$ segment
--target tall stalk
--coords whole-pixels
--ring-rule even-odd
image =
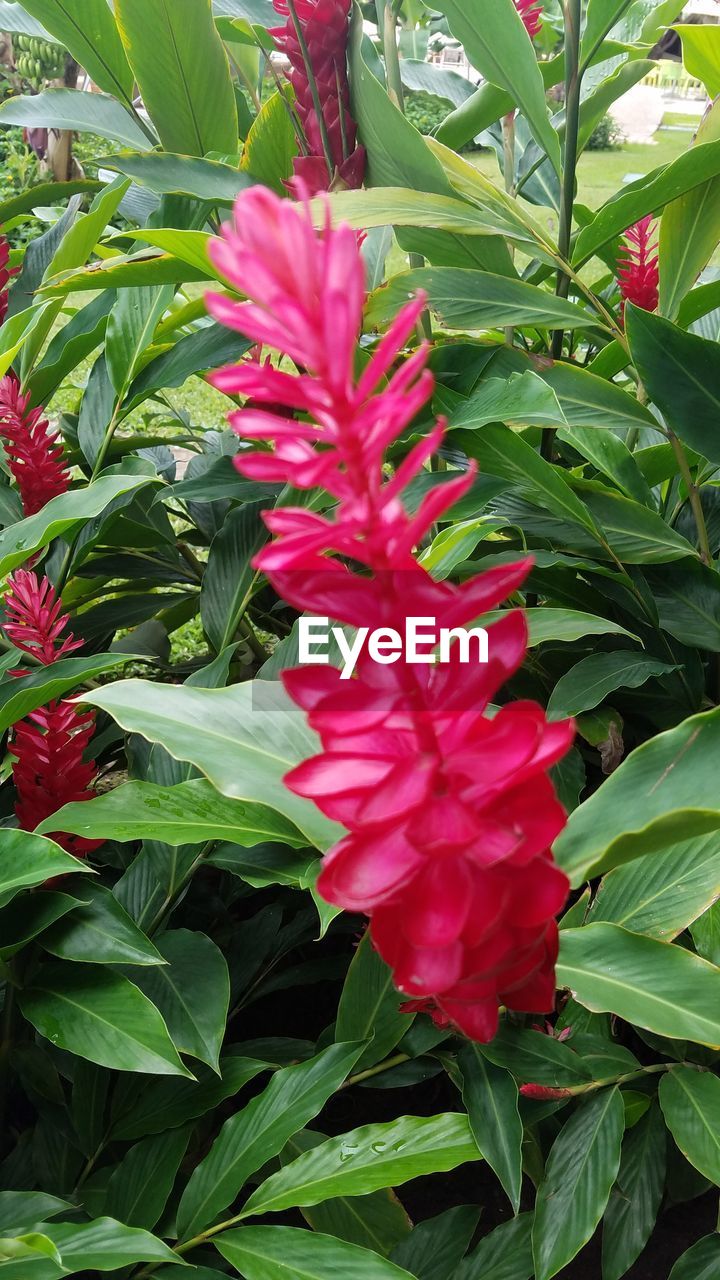
[[[558,244],[559,253],[565,259],[569,259],[574,205],[577,162],[580,95],[582,75],[579,61],[582,0],[565,0],[564,7],[565,97],[565,133]],[[568,297],[570,278],[566,272],[558,270],[556,296],[563,299]],[[555,428],[547,428],[543,430],[541,453],[545,458],[550,457],[555,432]],[[553,333],[551,351],[553,359],[558,359],[562,354],[564,331],[560,328]]]

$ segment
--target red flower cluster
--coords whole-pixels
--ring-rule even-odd
[[[446,663],[378,663],[363,651],[351,683],[334,668],[306,667],[284,673],[286,687],[320,737],[324,752],[290,772],[285,783],[347,828],[349,834],[327,855],[318,885],[324,897],[345,909],[369,913],[373,944],[393,970],[398,988],[475,1039],[488,1041],[496,1031],[499,1002],[524,1011],[548,1012],[553,1006],[557,930],[554,918],[566,899],[569,884],[548,850],[566,820],[546,771],[569,749],[573,723],[548,724],[540,707],[530,702],[510,704],[488,716],[489,700],[525,658],[527,635],[523,613],[513,610],[489,628],[489,663],[468,666],[455,644]],[[306,211],[256,187],[239,199],[235,221],[211,247],[214,264],[252,300],[242,305],[212,294],[207,303],[217,319],[290,356],[306,371],[297,376],[257,363],[224,370],[212,379],[222,390],[251,397],[255,404],[289,406],[285,417],[258,407],[231,415],[237,434],[274,443],[272,451],[241,453],[237,465],[244,475],[327,490],[337,502],[331,516],[293,507],[266,513],[266,524],[278,538],[255,558],[275,587],[293,605],[356,627],[404,629],[407,618],[437,619],[444,628],[462,627],[497,605],[521,584],[531,564],[527,560],[483,573],[461,588],[434,581],[413,558],[413,549],[472,482],[471,470],[431,489],[411,516],[402,495],[442,439],[442,424],[413,448],[391,477],[387,474],[385,451],[403,433],[433,390],[424,346],[402,364],[397,361],[422,309],[422,297],[406,305],[359,377],[355,377],[364,293],[363,267],[354,232],[346,227],[315,232]]]
[[[542,18],[543,10],[541,0],[514,0],[515,6],[522,21],[531,39],[534,39],[540,30],[542,23]]]
[[[25,517],[37,513],[53,498],[67,491],[70,484],[70,474],[65,463],[63,448],[50,428],[41,408],[29,409],[30,395],[22,395],[19,380],[11,373],[0,379],[0,434],[8,459],[11,472],[18,486]]]
[[[306,153],[294,160],[294,173],[311,193],[325,191],[339,182],[344,187],[357,188],[362,185],[365,167],[365,151],[356,142],[357,129],[351,114],[347,67],[347,47],[351,7],[350,0],[289,0],[273,0],[275,10],[287,19],[285,25],[271,31],[279,48],[291,62],[289,78],[295,92],[297,116],[303,131]],[[318,118],[311,81],[316,89],[323,119]]]
[[[21,829],[31,831],[67,803],[86,800],[92,797],[91,785],[96,775],[95,763],[84,759],[94,729],[94,713],[80,711],[70,701],[54,701],[30,714],[26,720],[14,726],[10,752],[14,757],[13,776],[17,793],[15,812]],[[18,570],[8,579],[9,589],[4,601],[5,612],[4,631],[14,645],[46,667],[80,647],[82,643],[64,632],[69,618],[61,613],[61,603],[47,577],[39,580],[34,572]],[[81,837],[58,834],[53,838],[67,851],[81,858],[98,847],[103,841],[90,841]]]
[[[5,320],[9,304],[8,291],[9,283],[16,272],[9,267],[10,249],[6,236],[0,235],[0,326]]]
[[[618,280],[624,305],[628,301],[647,311],[654,311],[658,304],[659,271],[657,245],[652,215],[647,215],[627,230],[618,258]]]

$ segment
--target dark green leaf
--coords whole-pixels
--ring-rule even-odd
[[[162,1215],[170,1195],[189,1140],[190,1132],[186,1126],[144,1139],[131,1148],[115,1168],[110,1179],[105,1200],[105,1212],[129,1226],[152,1230]]]
[[[0,874],[0,901],[4,907],[21,889],[40,885],[57,876],[81,872],[90,872],[91,868],[79,861],[48,839],[22,831],[10,829],[2,833],[3,853]]]
[[[262,501],[248,503],[230,513],[212,542],[200,597],[200,613],[204,629],[214,649],[219,652],[234,640],[253,593],[257,573],[252,564],[253,558],[269,538],[269,534],[261,518],[261,512],[268,504]]]
[[[504,1023],[491,1043],[482,1046],[481,1052],[492,1063],[511,1072],[523,1083],[535,1083],[557,1087],[563,1087],[589,1081],[592,1077],[590,1071],[570,1046],[540,1032],[512,1027]]]
[[[473,1135],[481,1153],[497,1175],[510,1200],[514,1213],[518,1214],[522,1179],[522,1155],[523,1129],[518,1108],[518,1090],[516,1082],[507,1070],[496,1066],[485,1057],[475,1044],[466,1044],[457,1058],[463,1084],[463,1101],[467,1110]]]
[[[345,1280],[411,1280],[409,1274],[378,1254],[332,1237],[290,1227],[262,1226],[227,1232],[214,1241],[218,1250],[246,1280],[284,1280],[288,1270],[288,1257],[292,1258],[293,1280],[336,1280],[340,1276]]]
[[[626,321],[627,332],[634,363],[651,399],[662,411],[669,425],[684,443],[714,462],[720,462],[720,442],[717,429],[718,414],[720,410],[720,371],[717,358],[717,344],[684,331],[666,320],[635,307],[628,307]]]
[[[115,98],[99,93],[90,95],[71,88],[50,88],[32,96],[20,96],[6,99],[0,108],[0,125],[20,125],[30,128],[56,128],[97,134],[135,150],[149,150],[151,143],[130,113]],[[37,203],[40,196],[33,191],[33,204]]]
[[[715,1280],[720,1266],[720,1235],[714,1234],[705,1237],[683,1254],[674,1265],[668,1280]]]
[[[720,1186],[720,1078],[708,1072],[700,1072],[689,1066],[680,1066],[667,1073],[660,1081],[659,1098],[665,1120],[679,1148],[694,1167],[715,1184]]]
[[[624,1139],[620,1167],[616,1184],[612,1191],[603,1222],[602,1264],[603,1280],[621,1280],[643,1250],[652,1232],[661,1202],[665,1178],[666,1136],[662,1116],[657,1106],[653,1106]]]
[[[618,689],[639,687],[652,678],[674,671],[677,667],[654,659],[647,655],[637,652],[617,650],[609,653],[595,653],[583,659],[562,676],[555,687],[548,703],[548,716],[556,719],[579,714],[597,707]]]
[[[523,1214],[496,1228],[483,1238],[478,1246],[459,1267],[451,1280],[532,1280],[534,1269],[531,1242],[532,1214]]]
[[[162,965],[163,957],[122,908],[109,889],[92,881],[83,886],[84,895],[89,899],[88,903],[78,906],[44,934],[42,940],[43,948],[60,958],[94,964]]]
[[[219,1072],[219,1052],[225,1032],[230,993],[227,965],[223,954],[206,935],[181,929],[164,932],[158,941],[158,950],[167,965],[136,976],[137,985],[161,1012],[176,1048],[204,1062]]]
[[[419,1280],[452,1280],[473,1236],[478,1222],[479,1212],[475,1206],[458,1206],[416,1225],[410,1233],[393,1251],[391,1257],[396,1264],[405,1268]]]
[[[402,999],[393,986],[392,973],[373,947],[368,933],[366,933],[351,962],[339,1002],[335,1034],[338,1041],[372,1040],[356,1065],[359,1071],[382,1060],[395,1046],[411,1025],[411,1018],[397,1010]]]

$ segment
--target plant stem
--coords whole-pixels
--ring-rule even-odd
[[[668,435],[683,479],[688,491],[688,495],[696,526],[701,559],[704,564],[711,565],[712,556],[706,522],[699,490],[693,479],[689,464],[682,443],[671,429],[667,428]]]
[[[346,1089],[385,1072],[410,1060],[410,1055],[405,1053],[400,1053],[370,1068],[360,1072],[355,1075],[348,1078],[340,1088]]]
[[[382,34],[382,39],[388,91],[389,95],[399,109],[404,113],[404,93],[401,75],[396,30],[396,18],[389,0],[376,0],[376,6],[378,14],[378,26]]]
[[[558,245],[559,253],[565,260],[569,260],[575,195],[581,78],[579,59],[582,0],[565,0],[564,9],[565,86],[565,106],[566,122]],[[569,291],[570,277],[565,271],[559,269],[555,293],[558,298],[566,299]],[[550,459],[555,430],[546,427],[543,431],[541,452],[544,457]],[[564,332],[561,328],[553,332],[551,351],[553,359],[559,359],[562,354]]]
[[[504,187],[507,194],[513,198],[515,194],[515,111],[510,111],[503,118],[502,125],[503,147],[503,167]],[[508,346],[512,346],[514,341],[514,326],[505,326],[505,339]],[[509,255],[514,259],[514,245],[508,244]]]
[[[649,1075],[657,1074],[671,1070],[675,1064],[671,1063],[663,1063],[642,1067],[637,1070],[620,1075],[592,1081],[586,1084],[572,1086],[562,1090],[563,1095],[580,1096],[599,1089],[612,1086],[617,1086],[637,1080]]]

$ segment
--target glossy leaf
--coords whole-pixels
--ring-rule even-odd
[[[618,689],[637,688],[651,679],[676,670],[675,666],[657,660],[638,652],[616,650],[609,653],[596,653],[584,658],[561,677],[554,689],[548,703],[548,714],[552,719],[573,716],[597,707]]]
[[[88,1060],[114,1069],[164,1075],[189,1075],[177,1054],[160,1013],[133,984],[117,972],[96,966],[64,963],[45,966],[22,992],[19,998],[24,1015],[40,1034],[61,1048]]]
[[[417,1224],[410,1233],[392,1252],[392,1260],[409,1271],[418,1280],[452,1280],[473,1236],[478,1222],[479,1212],[475,1206],[469,1205],[452,1208],[434,1217]]]
[[[720,405],[720,374],[717,367],[716,352],[717,344],[680,329],[663,319],[636,308],[628,308],[627,331],[634,362],[651,398],[663,412],[669,425],[686,444],[712,461],[720,461],[720,446],[717,429],[717,416]]]
[[[669,1280],[714,1280],[720,1266],[720,1235],[714,1234],[705,1237],[694,1245],[677,1260],[670,1273]]]
[[[89,873],[91,868],[79,861],[48,839],[22,831],[10,829],[3,832],[3,856],[0,866],[0,902],[4,905],[23,889],[43,884],[54,877],[78,872]]]
[[[349,967],[339,1002],[335,1034],[338,1041],[372,1041],[357,1062],[358,1071],[374,1065],[382,1060],[395,1046],[411,1025],[411,1018],[397,1009],[403,999],[394,988],[391,971],[372,946],[370,936],[366,933],[357,949]]]
[[[211,151],[233,155],[238,147],[237,113],[227,57],[212,18],[211,0],[128,0],[116,0],[115,17],[128,59],[148,111],[166,151],[192,156],[202,156]]]
[[[336,1195],[362,1195],[389,1186],[397,1186],[423,1174],[444,1172],[480,1157],[465,1115],[449,1113],[426,1118],[408,1116],[383,1124],[367,1125],[328,1141],[303,1155],[270,1177],[251,1195],[242,1212],[243,1217],[314,1205]]]
[[[652,1232],[662,1199],[665,1178],[666,1134],[660,1109],[655,1104],[626,1136],[623,1142],[621,1161],[616,1184],[612,1191],[603,1222],[602,1265],[603,1280],[621,1280],[643,1250]]]
[[[665,1121],[677,1145],[692,1165],[715,1184],[720,1186],[720,1078],[708,1072],[700,1072],[690,1067],[679,1066],[667,1073],[660,1081],[659,1097]]]
[[[585,328],[596,323],[592,315],[576,304],[559,299],[552,294],[527,282],[485,272],[459,268],[438,266],[415,269],[396,276],[370,299],[366,315],[369,326],[385,324],[408,297],[421,289],[427,293],[429,306],[449,328],[464,329],[500,328],[507,325],[551,327],[560,325],[567,329]]]
[[[720,179],[714,179],[693,189],[665,208],[660,225],[659,242],[659,311],[670,319],[675,319],[682,299],[693,286],[711,258],[720,239]],[[720,108],[712,106],[701,122],[693,145],[700,145],[720,138]]]
[[[234,640],[253,593],[257,577],[252,560],[270,536],[261,518],[261,511],[269,505],[261,501],[248,503],[230,512],[212,542],[200,596],[200,613],[205,631],[214,649],[219,652]]]
[[[130,1227],[109,1217],[100,1217],[89,1223],[44,1224],[43,1228],[60,1252],[64,1265],[72,1274],[87,1270],[110,1271],[125,1267],[137,1262],[178,1262],[177,1257],[163,1241],[146,1231]]]
[[[481,1153],[498,1177],[509,1198],[515,1215],[519,1209],[522,1178],[522,1154],[523,1128],[518,1109],[518,1089],[514,1079],[507,1070],[497,1067],[487,1059],[476,1045],[468,1044],[459,1051],[458,1064],[462,1077],[462,1092],[472,1131]]]
[[[25,1192],[4,1190],[0,1194],[0,1232],[4,1233],[9,1230],[26,1231],[38,1223],[70,1210],[69,1203],[49,1194],[38,1191]]]
[[[316,1116],[335,1091],[339,1088],[361,1052],[359,1044],[339,1044],[330,1047],[311,1060],[276,1072],[266,1089],[225,1123],[207,1156],[195,1169],[185,1189],[178,1210],[177,1226],[181,1239],[189,1238],[211,1223],[219,1213],[234,1201],[249,1176],[282,1150],[287,1140]]]
[[[45,950],[60,958],[93,964],[124,964],[146,966],[163,965],[163,956],[128,916],[108,888],[91,881],[82,886],[88,902],[77,907],[43,935],[42,944]]]
[[[559,984],[568,986],[579,1003],[594,1012],[610,1012],[653,1033],[675,1039],[686,1038],[701,1044],[720,1047],[720,970],[682,947],[632,933],[614,924],[598,923],[561,931],[561,948],[557,971]]]
[[[571,1261],[593,1234],[604,1212],[619,1168],[624,1127],[624,1108],[619,1090],[609,1088],[581,1106],[569,1120],[554,1143],[547,1160],[544,1179],[539,1188],[532,1237],[537,1280],[549,1280]]]
[[[596,923],[602,921],[618,924],[634,932],[669,941],[691,924],[720,896],[720,851],[715,833],[703,836],[648,854],[614,870],[604,877],[588,914],[588,922]]]
[[[23,7],[47,29],[60,45],[66,47],[78,63],[85,68],[98,88],[132,106],[133,75],[127,61],[112,13],[104,0],[23,0]]]
[[[290,1227],[261,1226],[244,1228],[224,1233],[215,1241],[216,1248],[246,1280],[283,1280],[288,1271],[288,1258],[292,1258],[292,1269],[295,1280],[336,1280],[340,1274],[344,1280],[411,1280],[410,1274],[378,1254],[329,1236]]]
[[[167,963],[160,967],[133,976],[136,983],[162,1014],[176,1048],[219,1071],[219,1053],[225,1033],[230,994],[229,974],[225,958],[213,941],[204,934],[183,929],[165,931],[158,940],[158,953]]]
[[[492,1063],[511,1072],[523,1083],[535,1083],[557,1087],[565,1087],[586,1082],[591,1079],[591,1072],[569,1045],[536,1031],[518,1028],[503,1023],[492,1041],[479,1051]]]
[[[149,1081],[138,1095],[135,1089],[113,1115],[112,1137],[121,1140],[133,1140],[152,1134],[162,1134],[212,1111],[228,1099],[235,1096],[244,1086],[269,1067],[267,1063],[245,1057],[228,1056],[221,1059],[221,1079],[208,1068],[199,1067],[196,1080],[159,1079]]]
[[[0,125],[19,125],[29,128],[56,128],[96,134],[138,151],[147,150],[153,145],[127,109],[115,98],[102,94],[89,94],[69,88],[52,88],[42,90],[39,94],[9,98],[0,107]]]
[[[108,1214],[129,1226],[152,1230],[163,1212],[170,1195],[189,1141],[190,1132],[187,1127],[180,1127],[145,1139],[131,1148],[117,1164],[109,1180],[104,1207]]]
[[[525,1213],[497,1227],[485,1236],[476,1248],[461,1264],[451,1280],[532,1280],[534,1269],[531,1240],[532,1214]]]

